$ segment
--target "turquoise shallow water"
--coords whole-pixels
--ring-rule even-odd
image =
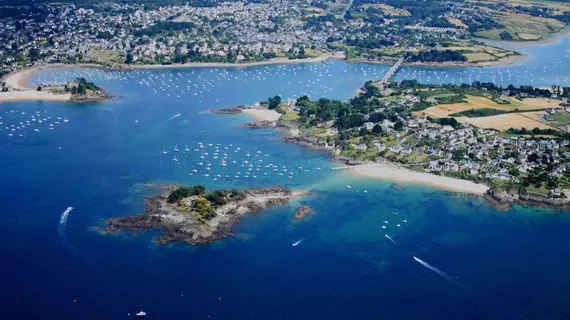
[[[333,62],[326,64],[240,68],[150,70],[120,73],[85,70],[72,70],[38,75],[30,81],[36,83],[87,76],[122,97],[105,104],[76,105],[54,102],[1,103],[0,172],[3,183],[0,212],[0,260],[2,264],[0,295],[6,319],[37,319],[43,317],[63,319],[124,319],[143,308],[152,319],[197,318],[233,319],[237,318],[420,319],[503,319],[566,318],[570,310],[564,298],[570,293],[570,262],[565,257],[570,245],[566,231],[570,225],[567,212],[517,207],[500,213],[479,198],[459,195],[417,185],[405,185],[403,190],[392,189],[390,181],[363,180],[327,170],[333,166],[325,153],[282,143],[278,131],[241,129],[240,124],[251,119],[246,116],[223,116],[206,113],[207,109],[255,102],[276,94],[292,97],[302,94],[348,99],[364,81],[378,77],[387,66]],[[236,236],[204,247],[153,245],[151,235],[101,235],[96,229],[106,218],[141,212],[143,196],[151,192],[140,185],[161,182],[204,184],[210,187],[243,187],[284,184],[298,190],[315,189],[316,194],[244,219],[235,231]],[[478,69],[403,68],[396,78],[415,78],[424,81],[492,80],[502,78],[501,83],[549,85],[556,81],[567,86],[569,39],[554,45],[530,47],[531,59],[518,66]],[[298,204],[309,204],[317,214],[295,224],[290,219]],[[63,211],[74,206],[64,226],[59,223]],[[441,274],[414,261],[414,255],[438,269]],[[229,157],[225,167],[220,164],[224,152]],[[295,248],[290,244],[302,238],[303,242]]]

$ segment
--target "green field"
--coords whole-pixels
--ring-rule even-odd
[[[291,111],[289,112],[288,112],[280,118],[282,119],[280,120],[287,121],[294,121],[299,119],[299,116],[297,112]]]
[[[120,63],[124,62],[124,60],[119,52],[106,50],[102,49],[95,49],[91,54],[92,59],[99,62],[104,63]]]
[[[557,112],[552,115],[553,119],[553,121],[565,124],[570,123],[570,114],[569,114],[565,112]]]
[[[505,26],[505,28],[476,32],[475,35],[486,38],[497,40],[501,40],[500,34],[507,31],[513,38],[513,40],[520,40],[525,41],[542,39],[550,34],[558,31],[564,27],[564,23],[554,19],[531,16],[525,14],[503,13],[497,12],[493,14],[493,20]]]

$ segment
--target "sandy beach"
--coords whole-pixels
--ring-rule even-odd
[[[44,92],[32,90],[22,90],[24,91],[0,92],[0,102],[17,101],[24,101],[28,100],[33,101],[33,100],[54,101],[67,101],[71,99],[71,94],[53,94],[48,92]]]
[[[483,195],[489,188],[487,185],[475,183],[470,181],[425,173],[409,170],[390,163],[380,163],[376,164],[369,164],[343,167],[338,169],[346,170],[349,173],[359,177],[368,178],[386,179],[401,182],[418,183],[456,192],[466,193],[470,194]]]
[[[276,111],[267,109],[245,108],[241,110],[245,113],[251,115],[255,117],[256,121],[277,121],[281,116],[281,114]]]

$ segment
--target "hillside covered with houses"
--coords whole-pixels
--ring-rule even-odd
[[[546,115],[553,117],[568,117],[566,96],[570,93],[567,88],[542,89],[529,87],[503,88],[488,84],[475,83],[471,85],[423,85],[413,81],[388,84],[387,88],[380,88],[371,82],[366,83],[360,94],[347,102],[326,99],[312,100],[305,96],[298,99],[284,102],[277,109],[285,115],[280,119],[284,126],[298,125],[300,133],[295,139],[305,144],[331,150],[337,158],[354,163],[368,163],[388,160],[412,170],[476,181],[497,187],[537,193],[550,197],[565,197],[565,190],[570,189],[570,118],[555,125],[547,124]],[[525,128],[516,125],[504,130],[473,125],[467,120],[507,116],[518,116],[537,111],[526,111],[522,105],[511,106],[512,110],[501,110],[501,115],[466,117],[438,117],[426,116],[423,112],[452,103],[464,106],[465,110],[481,110],[485,108],[474,109],[464,97],[477,95],[485,99],[501,101],[503,106],[509,106],[511,99],[537,99],[527,110],[540,110],[541,117],[536,118],[536,127]],[[546,109],[539,101],[560,106]],[[540,128],[541,120],[547,128]]]

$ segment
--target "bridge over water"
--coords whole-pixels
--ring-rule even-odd
[[[384,86],[396,72],[403,62],[404,62],[405,58],[403,57],[402,57],[393,65],[379,82],[378,84],[381,86]]]

